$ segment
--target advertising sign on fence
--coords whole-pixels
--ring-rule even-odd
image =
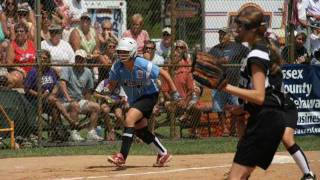
[[[297,128],[295,132],[296,135],[307,135],[316,134],[320,135],[320,73],[320,66],[314,65],[283,65],[282,69],[284,84],[284,89],[287,93],[291,93],[293,97],[295,103],[298,109],[298,119]]]

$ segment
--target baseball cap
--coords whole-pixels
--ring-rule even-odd
[[[22,6],[18,8],[17,11],[17,12],[21,12],[28,13],[29,11],[28,7]]]
[[[50,30],[48,31],[55,31],[62,30],[62,27],[60,25],[56,24],[51,24],[48,29]]]
[[[78,56],[82,57],[83,58],[87,58],[87,54],[85,50],[81,49],[77,50],[75,53],[75,57]]]
[[[163,33],[166,32],[171,35],[171,28],[170,27],[166,27],[165,28],[164,27],[162,31]]]
[[[82,13],[80,18],[89,18],[91,21],[91,19],[90,15],[86,12]]]

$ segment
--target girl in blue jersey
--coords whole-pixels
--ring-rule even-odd
[[[122,166],[124,165],[132,143],[134,134],[146,143],[153,147],[158,154],[155,166],[163,166],[171,160],[172,156],[167,151],[165,147],[160,143],[159,139],[148,130],[147,125],[147,120],[151,115],[154,107],[158,99],[159,90],[155,81],[161,76],[167,81],[171,89],[172,100],[176,101],[180,99],[180,95],[177,91],[173,81],[168,73],[144,58],[136,56],[137,50],[137,44],[135,40],[131,38],[121,38],[117,47],[118,61],[114,63],[109,74],[109,89],[111,92],[119,85],[123,88],[128,98],[129,105],[130,107],[126,116],[124,131],[122,137],[122,144],[120,152],[109,157],[108,156],[108,161],[118,166]]]

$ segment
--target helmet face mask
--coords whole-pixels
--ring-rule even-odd
[[[125,62],[129,60],[130,60],[131,56],[130,57],[130,52],[128,51],[118,50],[117,52],[118,58],[119,58],[121,62]]]
[[[138,47],[137,43],[134,39],[126,37],[125,38],[121,38],[119,41],[117,48],[116,48],[118,56],[121,62],[124,62],[134,58],[137,54],[137,47]]]

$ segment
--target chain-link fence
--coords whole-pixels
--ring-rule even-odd
[[[109,94],[106,90],[108,74],[117,57],[115,48],[119,39],[123,36],[136,38],[138,45],[138,54],[168,70],[173,78],[184,100],[179,103],[170,101],[168,88],[165,82],[159,79],[159,87],[161,91],[158,102],[150,119],[149,129],[162,138],[195,138],[236,134],[235,126],[232,119],[225,116],[224,109],[225,104],[237,104],[237,99],[225,93],[204,88],[193,81],[191,73],[192,58],[197,50],[205,51],[215,56],[228,59],[227,77],[232,84],[237,85],[241,61],[245,58],[248,52],[247,48],[234,40],[234,19],[239,9],[251,5],[263,9],[270,32],[275,33],[280,39],[284,37],[283,1],[277,0],[268,1],[224,0],[211,1],[187,0],[116,0],[112,1],[92,0],[64,0],[25,1],[7,0],[2,3],[3,14],[6,18],[2,19],[4,39],[1,44],[1,84],[0,103],[9,117],[15,124],[15,132],[16,142],[21,146],[37,146],[39,141],[44,145],[59,143],[72,144],[76,142],[88,142],[120,140],[128,106],[124,94]],[[0,128],[7,128],[4,113],[1,113]],[[8,133],[1,132],[1,138],[8,139]]]

